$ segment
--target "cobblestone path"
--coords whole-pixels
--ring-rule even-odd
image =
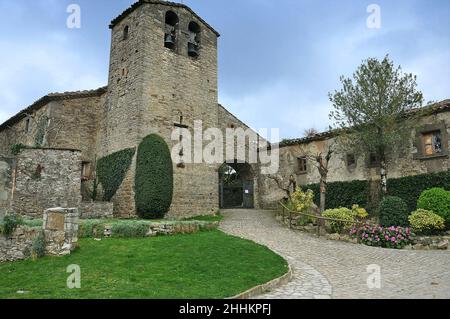
[[[450,251],[419,251],[382,249],[342,242],[332,241],[288,229],[277,222],[274,216],[274,212],[258,210],[225,210],[221,228],[224,232],[263,244],[287,259],[293,268],[294,276],[292,281],[286,285],[259,297],[273,299],[334,298],[450,298]],[[381,269],[381,289],[368,289],[367,280],[370,274],[366,268],[370,265],[379,265]]]

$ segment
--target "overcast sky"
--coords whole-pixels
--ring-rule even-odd
[[[282,137],[301,137],[305,129],[312,127],[324,131],[329,125],[328,115],[330,108],[328,93],[340,87],[339,79],[341,75],[350,76],[363,59],[370,57],[382,58],[387,54],[406,71],[417,75],[419,86],[425,96],[426,101],[450,98],[450,0],[370,0],[184,0],[188,5],[222,34],[219,40],[219,100],[232,112],[255,129],[266,128],[280,128]],[[134,0],[0,0],[0,30],[0,122],[4,121],[45,94],[53,92],[96,88],[107,84],[110,38],[109,22],[131,4]],[[75,2],[81,6],[81,29],[66,28],[67,6]],[[367,6],[377,4],[381,9],[381,29],[367,28]]]

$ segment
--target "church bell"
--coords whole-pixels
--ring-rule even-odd
[[[188,55],[192,57],[197,57],[198,55],[198,46],[195,44],[191,42],[189,42],[188,45]]]
[[[166,34],[165,37],[165,46],[169,48],[174,48],[175,44],[173,35],[169,34]]]

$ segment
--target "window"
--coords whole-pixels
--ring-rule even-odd
[[[200,27],[198,24],[194,22],[190,22],[189,26],[189,30],[188,51],[188,55],[192,57],[197,58],[199,55],[200,35]]]
[[[422,136],[423,152],[425,156],[429,156],[442,154],[443,152],[442,141],[441,132],[439,131],[435,131],[433,132],[423,133]]]
[[[165,21],[165,31],[164,46],[169,49],[174,50],[176,47],[176,30],[179,20],[178,16],[172,11],[168,11],[166,14]]]
[[[348,167],[355,167],[356,165],[356,158],[354,154],[347,154],[346,158],[347,166]]]
[[[91,167],[91,163],[89,162],[83,162],[82,165],[82,180],[85,181],[90,180],[91,178],[92,172]]]
[[[296,170],[298,174],[303,174],[307,173],[307,158],[305,157],[301,157],[297,159],[297,170]]]
[[[25,133],[29,133],[30,131],[30,118],[27,118],[25,124]]]
[[[124,30],[123,31],[123,40],[127,40],[129,36],[129,26],[125,26]]]

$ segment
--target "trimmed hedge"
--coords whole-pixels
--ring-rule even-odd
[[[103,198],[104,201],[110,201],[116,193],[123,181],[128,171],[135,153],[135,148],[130,148],[112,154],[102,158],[98,160],[97,165],[97,177],[99,181],[102,185],[104,193]]]
[[[433,188],[425,191],[421,194],[417,202],[417,207],[420,209],[429,210],[442,217],[445,221],[447,225],[450,225],[450,191],[447,191],[442,188]]]
[[[159,135],[153,134],[144,138],[138,148],[135,184],[135,198],[137,214],[142,218],[147,219],[154,219],[163,218],[170,208],[173,195],[173,165],[169,148],[165,141]]]
[[[417,207],[417,201],[423,191],[433,188],[443,188],[448,191],[450,188],[450,171],[444,172],[429,174],[420,175],[388,180],[388,191],[389,195],[402,198],[407,204],[409,211],[414,211]]]
[[[368,207],[369,185],[367,181],[352,181],[350,182],[338,182],[328,183],[326,198],[326,209],[334,209],[343,207],[350,208],[356,204],[362,207]],[[314,193],[314,202],[318,207],[320,204],[320,184],[312,184],[300,187],[304,190],[311,189]]]
[[[397,226],[404,227],[409,226],[409,214],[408,209],[406,204],[400,197],[390,196],[386,196],[381,202],[379,208],[379,219],[381,226],[386,227],[392,227],[390,226],[399,227]]]
[[[388,179],[388,195],[402,198],[407,205],[410,212],[416,210],[417,206],[417,201],[423,191],[436,187],[440,187],[450,191],[450,171],[437,173],[412,176],[393,179]],[[326,209],[331,209],[343,207],[351,208],[353,204],[357,204],[362,207],[369,208],[375,205],[369,202],[369,183],[366,181],[351,181],[349,182],[336,182],[328,183],[328,188],[326,202]],[[320,205],[320,188],[319,184],[313,184],[300,187],[304,190],[311,189],[315,195],[314,201],[316,205]]]

